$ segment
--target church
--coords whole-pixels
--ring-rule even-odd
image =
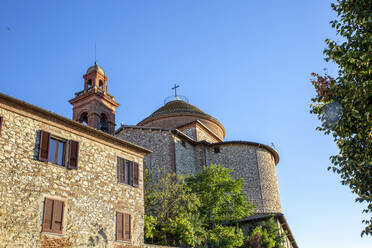
[[[143,243],[144,208],[143,195],[143,172],[145,168],[151,171],[155,180],[170,172],[186,175],[200,172],[203,167],[212,164],[221,164],[234,170],[233,177],[244,179],[246,196],[255,206],[255,214],[241,221],[243,228],[245,223],[267,219],[274,216],[281,230],[286,233],[286,248],[298,247],[287,222],[282,212],[275,166],[279,163],[279,155],[272,147],[251,141],[225,141],[225,128],[217,119],[189,103],[187,99],[177,94],[177,84],[174,88],[175,94],[164,105],[135,125],[121,125],[116,129],[115,111],[119,105],[108,91],[107,83],[108,78],[103,69],[95,63],[83,74],[84,81],[83,90],[76,93],[70,101],[73,107],[72,120],[0,93],[0,203],[0,245],[19,247],[63,247],[69,245],[73,247],[153,247]]]

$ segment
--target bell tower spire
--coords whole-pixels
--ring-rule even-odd
[[[108,93],[107,84],[108,77],[106,76],[104,71],[95,61],[94,65],[88,68],[87,72],[83,75],[84,81],[84,88],[82,91],[75,93],[75,97],[69,101],[73,106],[73,120],[78,121],[92,127],[108,133],[113,134],[115,130],[115,118],[116,108],[120,105],[116,102],[114,97]]]

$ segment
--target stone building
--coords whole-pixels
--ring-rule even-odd
[[[243,220],[242,223],[267,219],[273,215],[283,232],[287,233],[286,247],[291,248],[296,248],[297,245],[282,212],[275,166],[279,163],[279,155],[274,149],[266,145],[248,141],[225,141],[225,130],[222,124],[214,117],[202,111],[177,95],[177,88],[175,84],[175,95],[171,100],[136,125],[122,125],[115,133],[116,137],[129,141],[154,151],[144,158],[144,164],[152,173],[154,180],[166,173],[173,172],[186,175],[200,172],[203,166],[211,164],[221,164],[234,170],[233,177],[244,179],[245,185],[244,190],[250,200],[255,206],[255,215]]]
[[[107,92],[106,77],[101,68],[96,65],[88,69],[85,79],[85,87],[83,92],[79,92],[70,103],[74,104],[74,121],[0,93],[0,247],[114,247],[118,248],[131,247],[143,247],[144,229],[143,162],[143,158],[151,152],[147,149],[113,136],[115,109],[118,105]],[[87,122],[88,125],[73,121]]]
[[[249,141],[225,141],[225,129],[217,119],[183,100],[176,93],[173,99],[136,125],[121,125],[115,132],[115,112],[119,105],[113,96],[108,93],[107,77],[103,69],[95,63],[84,75],[84,88],[69,101],[73,106],[73,115],[72,120],[5,95],[0,92],[0,247],[103,247],[128,248],[143,247],[144,208],[143,189],[143,170],[145,166],[152,171],[155,180],[170,171],[186,175],[200,172],[203,166],[211,164],[222,164],[235,170],[233,176],[245,179],[245,191],[250,201],[256,206],[254,215],[241,221],[243,224],[268,218],[274,215],[282,231],[287,233],[287,248],[298,248],[282,212],[276,173],[276,166],[279,161],[279,154],[269,146]]]

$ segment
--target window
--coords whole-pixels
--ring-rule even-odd
[[[120,183],[124,183],[135,187],[138,187],[139,181],[139,164],[119,157],[117,158],[118,174],[118,180]]]
[[[183,147],[186,147],[186,143],[183,139],[181,142],[181,143]]]
[[[1,136],[1,131],[2,127],[3,117],[0,116],[0,134]]]
[[[120,241],[130,241],[131,239],[131,215],[123,213],[117,212],[116,217],[116,239]]]
[[[63,225],[63,218],[64,202],[62,201],[45,198],[44,203],[43,219],[42,230],[43,231],[45,232],[62,233]]]
[[[78,159],[79,143],[76,141],[70,140],[67,142],[60,138],[53,136],[49,133],[44,131],[40,131],[40,139],[39,156],[39,160],[44,162],[48,161],[61,166],[65,166],[70,169],[77,169],[78,165]],[[68,155],[66,161],[66,151],[68,151]]]
[[[59,140],[53,137],[51,137],[49,143],[50,141],[49,147],[50,145],[49,152],[49,156],[48,160],[53,163],[59,165],[63,166],[65,163],[65,146],[66,142]]]
[[[214,153],[220,153],[220,147],[215,147],[214,149]]]
[[[103,89],[103,85],[104,87],[103,82],[102,80],[101,80],[99,80],[99,88],[102,89]]]

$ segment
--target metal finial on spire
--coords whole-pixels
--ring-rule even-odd
[[[94,64],[97,65],[96,54],[96,42],[94,45]]]
[[[180,86],[176,84],[173,85],[175,86],[171,89],[175,91],[175,95],[174,95],[176,99],[177,97],[177,88],[181,87]]]
[[[177,90],[180,86],[176,84],[173,85],[175,86],[170,89],[174,90],[174,95],[172,96],[168,96],[170,97],[165,98],[164,103],[165,104],[172,101],[183,101],[188,103],[188,101],[187,97],[186,97],[182,95],[178,95]]]

